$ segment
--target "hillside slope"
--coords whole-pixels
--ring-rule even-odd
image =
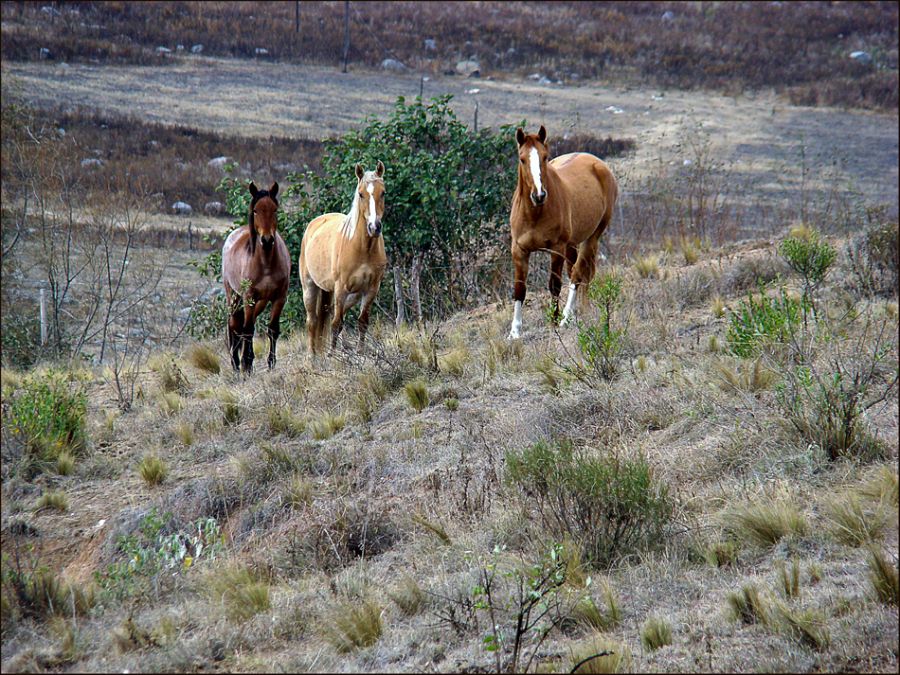
[[[897,286],[879,295],[861,293],[844,241],[835,241],[840,260],[817,295],[822,331],[808,353],[824,374],[834,364],[872,373],[866,402],[884,389],[888,396],[864,412],[858,444],[835,460],[794,426],[782,398],[794,382],[797,343],[776,339],[757,361],[728,354],[731,317],[762,280],[794,297],[800,287],[769,240],[702,250],[693,265],[673,250],[642,261],[644,269],[613,267],[623,291],[610,325],[624,335],[610,381],[584,360],[574,329],[556,331],[544,319],[545,289],[530,289],[522,342],[507,342],[510,306],[490,304],[419,331],[375,324],[366,356],[342,352],[312,362],[298,333],[280,342],[278,368],[243,379],[229,372],[222,343],[153,358],[132,412],[118,413],[108,371],[73,371],[88,393],[89,440],[68,477],[48,470],[28,478],[22,471],[10,409],[26,377],[4,368],[3,599],[3,671],[143,671],[490,672],[513,659],[518,580],[541,595],[549,611],[522,639],[518,667],[558,673],[609,644],[615,655],[593,660],[590,672],[612,672],[610,660],[635,671],[896,670],[898,644],[897,607],[879,600],[869,578],[867,541],[883,552],[897,575],[897,388]],[[666,486],[672,507],[656,537],[591,566],[587,519],[599,514],[580,512],[565,538],[551,515],[561,505],[541,492],[551,483],[518,481],[511,467],[527,448],[570,447],[590,460],[647,463],[654,491]],[[53,609],[8,594],[31,568],[41,564],[78,589],[96,588],[83,613]],[[732,621],[729,596],[754,583],[762,599]],[[169,474],[155,486],[139,468],[148,455],[162,460]],[[641,637],[653,616],[669,624],[670,640]],[[50,490],[63,490],[68,503],[60,509],[34,507]],[[760,528],[747,524],[760,507],[780,507]],[[563,545],[560,569],[543,557],[555,542]],[[563,575],[552,591],[541,574],[550,568]],[[582,313],[587,326],[597,321],[597,307]],[[221,374],[199,366],[219,360]],[[789,572],[796,561],[798,572],[793,592]]]

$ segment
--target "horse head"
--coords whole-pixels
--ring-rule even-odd
[[[519,166],[518,171],[519,181],[527,191],[532,203],[536,206],[543,205],[547,197],[546,185],[543,179],[545,175],[549,156],[549,147],[547,143],[547,133],[545,128],[542,124],[537,134],[526,134],[521,127],[516,129],[516,139],[518,144]]]
[[[361,216],[365,218],[367,230],[370,237],[377,237],[381,234],[382,220],[385,208],[385,188],[383,178],[386,166],[379,160],[375,171],[364,171],[363,166],[358,163],[355,168],[355,173],[358,181],[356,198],[358,202]]]
[[[274,245],[277,228],[277,212],[278,206],[277,195],[279,188],[278,183],[274,181],[268,190],[259,190],[252,181],[248,187],[252,198],[250,206],[249,221],[251,232],[258,234],[264,250],[268,253]]]

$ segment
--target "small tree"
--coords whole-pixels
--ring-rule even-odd
[[[789,237],[782,241],[779,248],[780,253],[791,269],[803,278],[803,294],[804,306],[809,306],[817,317],[814,294],[827,275],[836,258],[836,249],[826,241],[821,240],[818,234],[814,231],[810,231],[808,236]],[[804,310],[804,323],[807,316]]]

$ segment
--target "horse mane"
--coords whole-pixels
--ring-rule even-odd
[[[345,218],[341,226],[341,232],[346,238],[351,239],[354,237],[359,214],[359,191],[354,188],[354,196],[350,211]],[[365,171],[361,182],[367,183],[373,180],[382,180],[375,171]]]

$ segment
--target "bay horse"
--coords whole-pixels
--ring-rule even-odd
[[[272,304],[271,316],[267,330],[269,341],[268,368],[274,368],[276,361],[276,344],[280,331],[280,316],[287,298],[291,266],[291,257],[284,241],[277,231],[278,183],[274,181],[268,190],[259,190],[252,181],[248,187],[251,197],[247,225],[234,230],[227,238],[222,248],[222,274],[229,311],[227,331],[229,349],[234,370],[241,368],[246,373],[251,372],[254,358],[253,343],[256,319],[268,304]]]
[[[548,161],[549,151],[546,128],[542,125],[537,134],[526,134],[521,127],[516,130],[518,149],[518,181],[512,200],[510,218],[512,259],[514,267],[514,314],[508,339],[520,339],[522,326],[522,307],[525,297],[530,254],[539,250],[547,250],[551,254],[549,288],[553,301],[553,317],[555,322],[559,316],[558,301],[562,283],[562,269],[565,262],[570,284],[561,327],[574,321],[576,295],[580,296],[583,304],[587,289],[595,273],[599,239],[610,223],[618,192],[617,182],[606,163],[592,154],[579,152],[565,154]]]
[[[362,304],[359,319],[359,348],[362,349],[368,325],[370,308],[378,292],[387,264],[384,242],[381,232],[385,205],[384,164],[379,160],[375,171],[365,171],[360,163],[355,166],[357,184],[349,214],[329,213],[317,217],[309,223],[303,237],[299,259],[299,270],[307,316],[307,327],[310,353],[316,354],[330,315],[333,310],[331,348],[335,348],[346,312],[361,300]]]

